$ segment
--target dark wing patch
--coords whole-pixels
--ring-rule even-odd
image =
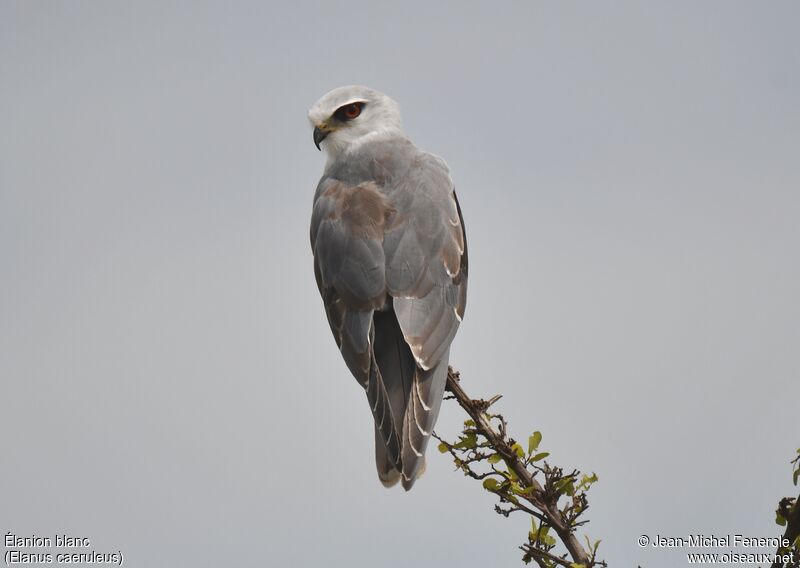
[[[385,302],[386,287],[385,274],[385,258],[382,243],[385,224],[392,211],[389,200],[374,184],[368,182],[351,187],[338,180],[327,178],[315,203],[312,217],[311,234],[312,247],[321,288],[333,288],[350,308],[364,310],[380,308]]]
[[[453,191],[453,199],[456,205],[458,215],[460,239],[461,240],[457,241],[461,243],[463,251],[460,258],[459,273],[453,277],[454,283],[458,285],[458,292],[456,306],[456,313],[460,322],[463,318],[465,313],[468,273],[468,249],[466,235],[466,231],[459,202],[455,191]]]

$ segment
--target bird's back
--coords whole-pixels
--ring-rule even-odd
[[[466,243],[461,216],[447,167],[441,159],[420,151],[404,137],[393,137],[364,143],[344,153],[328,165],[316,191],[312,216],[311,237],[318,285],[324,301],[331,328],[347,365],[366,391],[376,426],[376,459],[380,479],[388,486],[400,479],[408,490],[423,468],[425,447],[438,414],[446,380],[450,344],[465,310],[467,270]]]

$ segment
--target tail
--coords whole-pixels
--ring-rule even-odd
[[[404,488],[408,491],[425,470],[425,450],[432,430],[438,416],[447,377],[449,349],[445,352],[437,365],[429,370],[422,370],[417,364],[405,340],[393,309],[373,313],[374,334],[373,347],[374,362],[371,382],[383,384],[391,411],[393,427],[387,431],[385,423],[378,427],[376,417],[375,452],[378,475],[383,485],[390,487],[401,481]],[[399,448],[395,445],[398,438],[400,442]]]
[[[406,490],[410,490],[414,483],[425,472],[425,451],[438,416],[443,397],[447,379],[449,352],[448,348],[437,365],[427,371],[417,367],[414,376],[410,395],[405,411],[401,442],[402,485]]]

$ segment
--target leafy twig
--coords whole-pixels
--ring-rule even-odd
[[[800,568],[800,495],[797,499],[788,497],[781,499],[776,514],[776,524],[786,527],[783,537],[784,542],[788,542],[788,546],[779,546],[776,553],[776,558],[770,568]],[[796,457],[790,462],[793,466],[793,482],[796,486],[800,477],[800,449],[798,449]]]
[[[561,467],[552,466],[545,460],[550,453],[538,450],[543,436],[538,431],[529,436],[527,451],[507,434],[507,424],[502,415],[489,413],[489,409],[501,396],[495,396],[488,400],[473,399],[466,395],[459,382],[459,373],[450,368],[448,373],[447,388],[454,398],[470,417],[466,422],[458,441],[450,443],[437,436],[440,452],[451,454],[457,467],[466,475],[482,482],[484,488],[498,497],[500,504],[495,506],[496,512],[507,517],[514,512],[523,512],[531,517],[531,529],[528,535],[528,541],[521,546],[524,563],[534,561],[542,568],[600,568],[608,565],[596,557],[599,541],[583,546],[576,535],[576,528],[588,522],[580,519],[588,508],[586,493],[598,477],[594,474],[590,475],[582,474],[576,470],[566,473]],[[559,541],[567,552],[559,554],[554,551]]]

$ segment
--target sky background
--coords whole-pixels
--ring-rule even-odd
[[[305,111],[326,91],[341,85],[361,82],[398,100],[407,132],[417,145],[448,160],[459,195],[470,243],[469,305],[450,357],[471,396],[505,395],[498,406],[519,439],[539,429],[555,464],[598,472],[585,528],[612,566],[685,566],[684,551],[639,549],[638,535],[777,535],[774,513],[778,499],[793,492],[789,462],[800,443],[796,412],[800,388],[800,222],[800,3],[716,1],[712,2],[391,2],[3,2],[0,6],[0,414],[0,533],[87,536],[98,553],[121,550],[130,566],[341,566],[364,567],[518,566],[529,523],[524,517],[505,519],[492,512],[493,498],[430,447],[428,472],[410,493],[382,488],[374,470],[372,418],[364,395],[343,364],[329,330],[314,281],[308,231],[312,197],[325,159],[314,147]],[[444,403],[437,431],[452,437],[465,417],[454,402]]]

